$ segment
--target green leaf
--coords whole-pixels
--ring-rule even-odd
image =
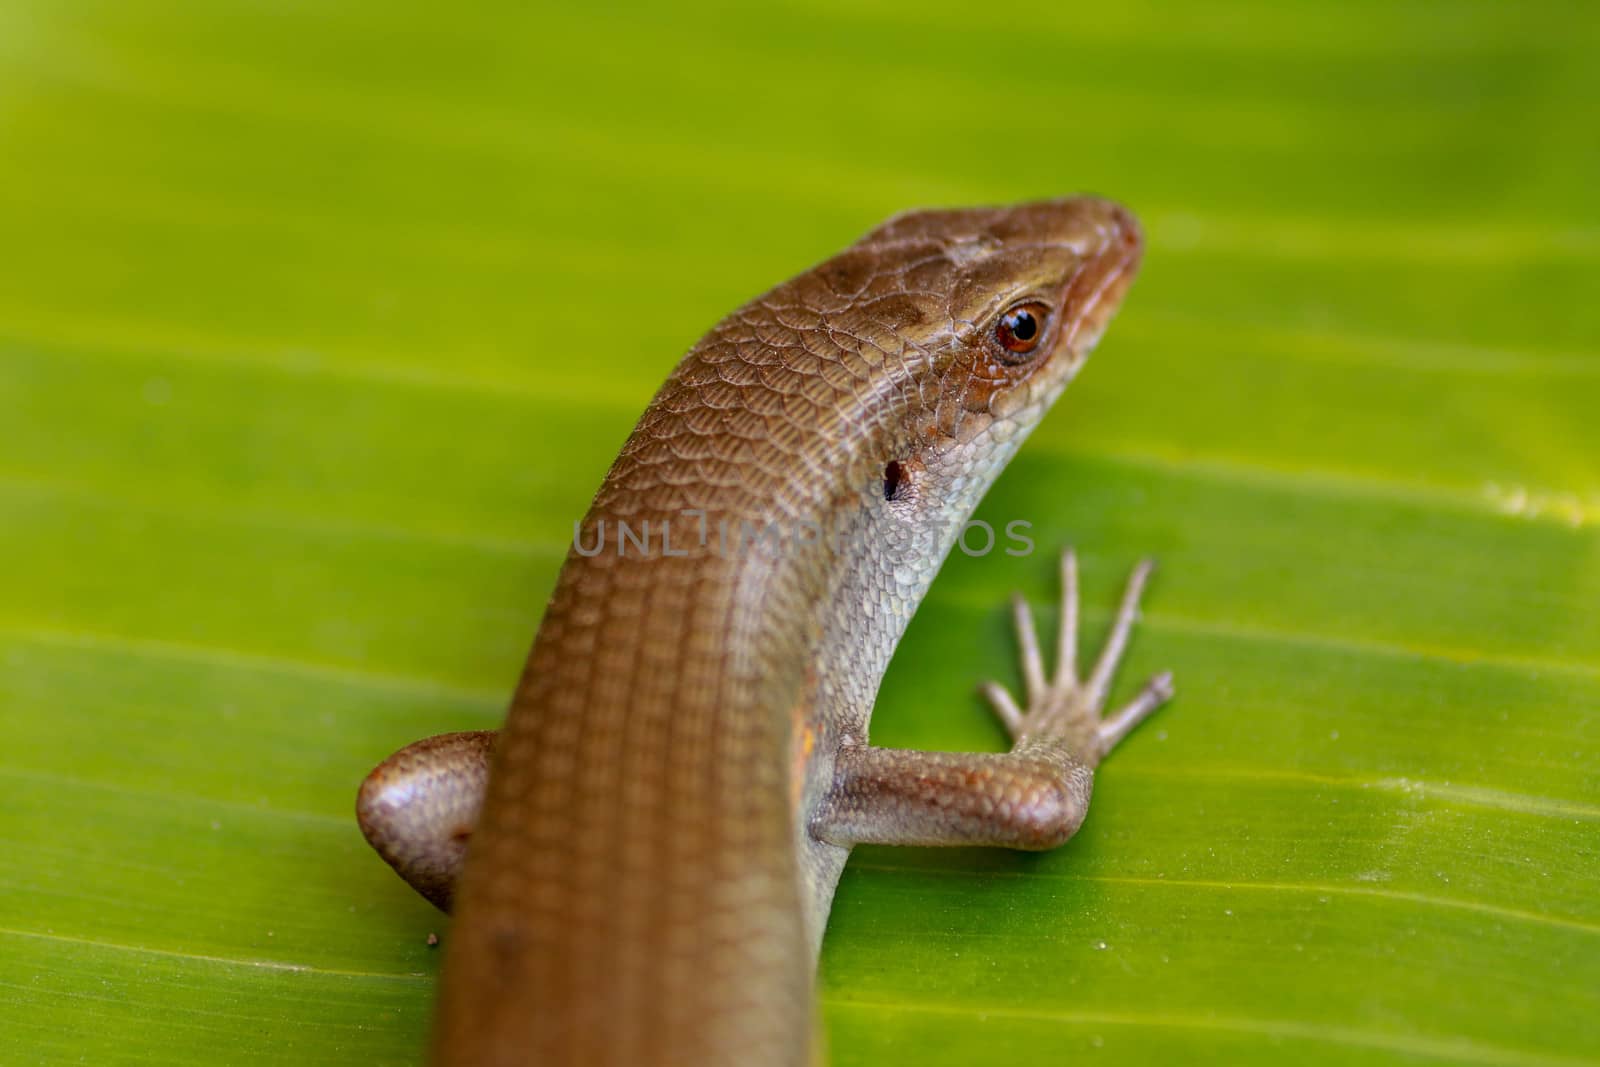
[[[819,991],[836,1064],[1440,1061],[1541,1065],[1600,1062],[1600,141],[1594,136],[1600,16],[1578,3],[1049,4],[1011,13],[944,2],[560,9],[513,4],[8,0],[0,18],[0,1058],[17,1063],[419,1063],[445,924],[366,850],[350,815],[355,787],[372,763],[417,736],[497,723],[571,529],[632,422],[680,352],[723,313],[902,208],[1099,190],[1130,203],[1148,226],[1146,271],[1096,357],[982,508],[988,521],[1030,520],[1037,554],[952,559],[895,659],[874,725],[881,744],[991,750],[1004,744],[972,687],[1016,672],[1003,602],[1013,587],[1048,609],[1056,547],[1080,547],[1092,638],[1139,555],[1162,562],[1121,688],[1170,666],[1181,694],[1106,763],[1084,832],[1055,854],[861,849],[844,877],[823,954]]]

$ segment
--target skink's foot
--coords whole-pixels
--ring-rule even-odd
[[[1020,594],[1013,597],[1013,617],[1021,652],[1027,707],[1024,711],[1008,691],[997,682],[987,682],[980,688],[1016,742],[1029,737],[1053,737],[1067,742],[1079,759],[1093,767],[1140,722],[1174,695],[1175,688],[1170,671],[1152,677],[1132,700],[1108,715],[1101,714],[1114,672],[1122,656],[1153,562],[1143,560],[1132,573],[1105,646],[1086,680],[1077,677],[1078,574],[1076,554],[1069,547],[1061,558],[1062,605],[1055,673],[1048,679],[1031,610]]]
[[[1155,676],[1131,702],[1108,715],[1101,714],[1116,665],[1124,649],[1151,566],[1144,562],[1135,570],[1103,651],[1085,681],[1077,678],[1077,565],[1070,550],[1061,559],[1063,602],[1056,670],[1048,679],[1031,613],[1021,597],[1014,599],[1014,619],[1021,648],[1027,707],[1024,711],[1006,689],[991,681],[982,688],[1015,741],[1010,753],[921,752],[852,745],[841,750],[835,764],[835,780],[811,825],[813,835],[835,844],[986,845],[1032,850],[1054,848],[1072,837],[1086,817],[1096,765],[1135,725],[1174,694],[1171,674]]]

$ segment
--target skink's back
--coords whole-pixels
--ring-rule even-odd
[[[803,929],[790,804],[788,741],[770,679],[726,641],[739,610],[725,572],[691,560],[617,558],[614,541],[592,558],[573,558],[553,598],[499,747],[448,947],[434,1045],[434,1062],[451,1065],[773,1065],[803,1062],[809,1034],[811,948]]]

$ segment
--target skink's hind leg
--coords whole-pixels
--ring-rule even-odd
[[[465,858],[467,845],[483,803],[495,733],[488,730],[435,735],[397,751],[370,773],[361,786],[357,801],[358,822],[368,841],[408,884],[446,913],[451,910],[454,889]]]
[[[1063,608],[1055,673],[1047,675],[1030,610],[1020,597],[1013,602],[1013,614],[1021,649],[1026,701],[1025,709],[1001,686],[991,682],[983,689],[1015,741],[1006,754],[929,752],[876,748],[852,740],[836,756],[834,781],[811,822],[813,835],[835,844],[988,845],[1033,850],[1054,848],[1076,833],[1088,809],[1094,770],[1105,754],[1139,722],[1174,694],[1171,674],[1155,676],[1133,700],[1108,716],[1100,715],[1114,671],[1125,645],[1151,565],[1144,563],[1134,572],[1105,648],[1086,680],[1079,682],[1076,667],[1077,621],[1077,566],[1071,551],[1062,556]]]
[[[1085,680],[1077,676],[1078,610],[1078,578],[1076,554],[1068,548],[1061,559],[1062,602],[1055,673],[1047,679],[1031,610],[1020,594],[1013,599],[1013,619],[1021,651],[1027,708],[1021,709],[1008,691],[996,681],[983,684],[982,691],[1015,741],[1028,736],[1055,736],[1067,741],[1080,759],[1093,767],[1141,721],[1173,696],[1175,689],[1170,671],[1149,679],[1134,699],[1108,715],[1101,714],[1116,669],[1122,656],[1153,564],[1142,560],[1130,578],[1104,648]]]

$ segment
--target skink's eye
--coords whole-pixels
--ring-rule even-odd
[[[1002,315],[995,328],[996,339],[1005,350],[1014,355],[1026,355],[1036,348],[1045,330],[1048,308],[1040,302],[1028,302],[1011,307]]]

